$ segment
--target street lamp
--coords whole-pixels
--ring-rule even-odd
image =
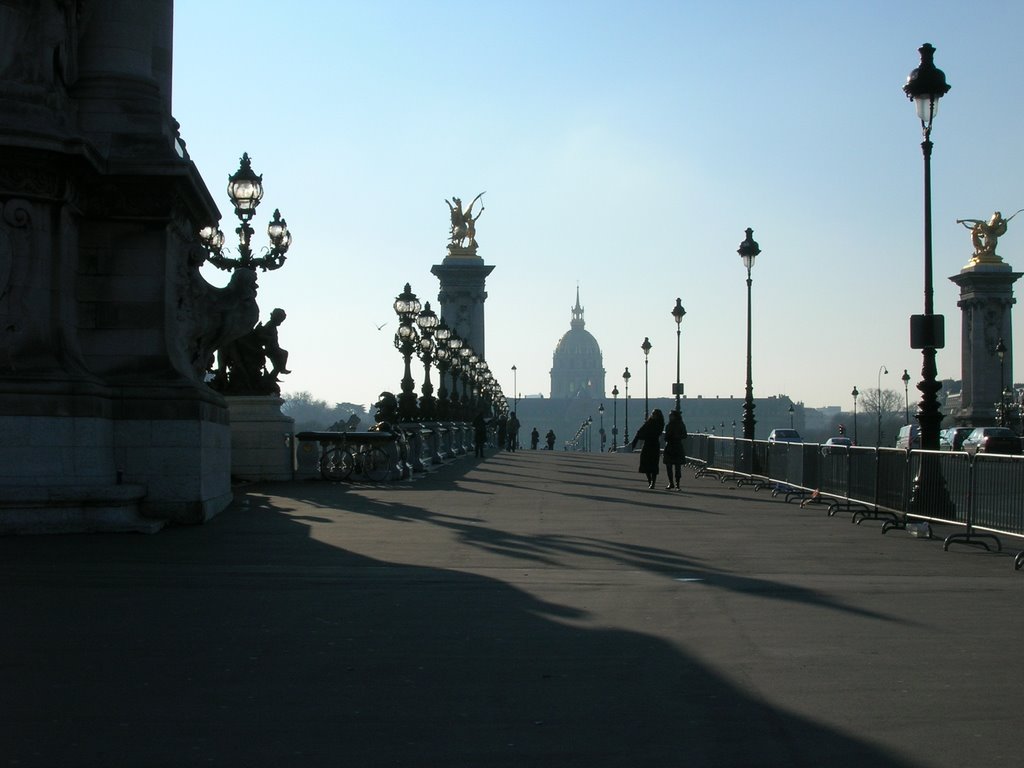
[[[419,342],[415,322],[421,308],[419,300],[411,290],[410,284],[406,283],[403,292],[394,300],[393,307],[400,321],[394,339],[395,345],[404,358],[404,373],[401,383],[401,392],[397,398],[400,422],[411,422],[416,420],[417,406],[410,366],[412,354]]]
[[[881,375],[888,374],[887,366],[882,365],[879,369],[877,379],[877,387],[876,391],[877,403],[877,422],[876,443],[876,447],[881,447],[882,406],[882,402],[880,386],[880,381]]]
[[[513,411],[517,411],[518,399],[517,376],[517,367],[514,363],[510,370],[513,372],[514,383],[513,381]]]
[[[906,368],[901,378],[904,384],[905,390],[905,424],[909,424],[909,382],[911,378]]]
[[[853,413],[854,429],[854,433],[853,444],[858,444],[857,410],[857,399],[860,393],[855,385],[851,393],[854,401]]]
[[[421,387],[420,410],[420,415],[423,421],[433,421],[436,416],[436,401],[433,395],[434,389],[430,379],[430,366],[433,359],[436,347],[434,335],[440,321],[438,316],[431,310],[429,301],[427,301],[422,311],[417,315],[416,322],[420,333],[419,344],[419,353],[424,365],[424,379]]]
[[[625,383],[625,389],[624,398],[625,402],[624,431],[624,446],[629,442],[628,419],[628,409],[629,401],[628,388],[631,375],[627,366],[622,376]]]
[[[746,239],[741,243],[737,251],[740,255],[747,272],[747,338],[746,361],[746,382],[745,397],[743,409],[743,438],[752,441],[755,437],[755,424],[752,382],[751,312],[751,270],[756,257],[760,252],[758,244],[752,237],[753,228],[746,228]]]
[[[450,353],[451,382],[452,386],[450,394],[449,411],[451,418],[461,421],[463,415],[460,408],[460,401],[458,393],[458,381],[461,375],[462,359],[461,352],[464,342],[456,331],[452,330],[447,342]]]
[[[234,258],[224,255],[223,250],[225,239],[224,235],[217,225],[209,225],[200,230],[200,239],[208,254],[207,261],[217,268],[228,271],[238,268],[255,269],[266,271],[278,269],[283,265],[292,240],[292,236],[285,220],[281,218],[279,209],[275,209],[267,230],[271,245],[261,257],[254,257],[251,245],[252,236],[256,233],[249,224],[264,194],[261,176],[252,171],[249,155],[245,152],[240,161],[240,168],[229,177],[227,191],[240,225],[235,231],[239,235],[238,257]]]
[[[995,349],[1000,365],[1000,377],[999,381],[1000,385],[999,412],[999,425],[1006,427],[1008,422],[1006,404],[1006,395],[1004,362],[1007,349],[1001,336],[997,342]]]
[[[788,412],[790,419],[790,428],[794,430],[794,407],[792,403],[788,406]]]
[[[612,445],[612,452],[617,452],[617,436],[618,432],[617,427],[617,400],[619,393],[617,386],[613,386],[613,389],[611,393],[613,397],[613,425],[612,434],[613,438]]]
[[[645,406],[645,421],[649,417],[648,396],[648,361],[649,353],[652,347],[648,337],[645,337],[644,341],[641,346],[641,348],[644,354],[645,370],[645,398],[644,402]]]
[[[682,319],[685,314],[685,310],[681,304],[681,299],[677,297],[675,306],[671,313],[677,326],[677,361],[676,380],[674,389],[675,401],[675,408],[676,412],[680,412],[680,398],[682,391],[680,376],[680,355],[681,323]]]
[[[922,63],[909,74],[903,89],[908,98],[914,101],[917,115],[920,120],[924,139],[921,144],[924,161],[924,314],[911,316],[911,348],[923,350],[922,380],[916,386],[922,394],[917,413],[920,429],[922,450],[938,450],[941,418],[937,394],[942,385],[937,379],[936,350],[944,346],[944,318],[933,311],[931,204],[931,174],[930,163],[933,145],[930,139],[932,124],[938,110],[939,101],[950,89],[943,72],[935,67],[933,60],[935,48],[926,42],[919,50]]]
[[[604,452],[604,448],[605,432],[603,424],[603,417],[605,409],[604,408],[603,403],[601,403],[598,408],[599,418],[599,428],[600,448],[600,452]]]

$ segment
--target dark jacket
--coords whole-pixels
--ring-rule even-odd
[[[638,441],[643,440],[638,471],[647,474],[658,474],[659,470],[660,446],[660,437],[663,425],[656,420],[648,419],[637,431],[630,447],[635,448]]]
[[[666,466],[673,466],[685,464],[686,459],[684,441],[687,436],[685,424],[681,419],[676,420],[670,417],[664,432],[665,438],[663,461]]]

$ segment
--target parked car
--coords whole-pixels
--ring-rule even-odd
[[[906,450],[921,449],[921,440],[918,426],[911,424],[901,427],[896,440],[896,447]]]
[[[786,428],[784,429],[773,429],[768,436],[768,443],[783,442],[803,442],[797,430]]]
[[[837,436],[828,438],[822,447],[821,451],[822,455],[842,454],[847,453],[852,444],[852,440],[849,437]]]
[[[952,427],[942,430],[939,437],[939,450],[958,451],[963,450],[962,445],[966,437],[973,431],[973,427]]]
[[[963,440],[962,449],[969,453],[990,453],[1014,455],[1021,454],[1021,438],[1008,428],[1004,427],[977,427]]]

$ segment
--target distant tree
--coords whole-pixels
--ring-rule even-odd
[[[904,423],[905,403],[904,395],[894,390],[882,389],[876,389],[863,392],[859,401],[858,414],[860,433],[860,445],[892,446],[899,428]]]
[[[293,393],[285,393],[281,395],[285,401],[281,412],[294,419],[296,432],[307,431],[327,431],[336,427],[341,430],[341,425],[353,424],[352,417],[359,419],[356,425],[365,429],[372,420],[363,406],[344,402],[330,406],[326,401],[314,398],[308,391]]]

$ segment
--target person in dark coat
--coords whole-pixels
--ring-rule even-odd
[[[681,467],[686,461],[684,441],[687,436],[686,426],[679,411],[673,410],[669,413],[668,421],[664,431],[665,441],[663,455],[663,461],[665,465],[668,482],[665,490],[680,489]]]
[[[537,450],[540,438],[539,432],[535,426],[531,433],[531,450]]]
[[[483,412],[479,412],[472,422],[474,430],[475,457],[484,457],[484,448],[487,438],[487,422]]]
[[[547,448],[549,450],[553,450],[556,439],[556,435],[550,428],[545,437]]]
[[[634,450],[638,441],[643,440],[638,471],[644,473],[649,483],[649,488],[654,489],[659,472],[660,456],[660,437],[665,425],[664,417],[660,409],[654,409],[649,417],[637,431],[630,446]]]

